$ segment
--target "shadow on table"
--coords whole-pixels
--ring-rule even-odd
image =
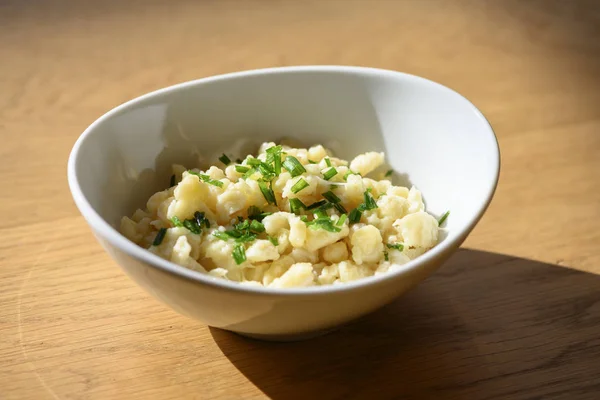
[[[415,289],[390,305],[331,334],[312,340],[290,343],[270,343],[251,340],[219,329],[210,329],[215,341],[231,363],[268,396],[274,399],[360,399],[365,398],[472,399],[593,398],[600,393],[600,292],[600,276],[553,265],[499,254],[463,249],[458,252],[440,271]]]

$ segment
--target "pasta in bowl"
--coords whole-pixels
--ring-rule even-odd
[[[216,164],[203,171],[174,164],[170,187],[151,196],[144,210],[139,209],[130,217],[122,217],[120,230],[129,239],[159,256],[190,269],[245,285],[284,288],[339,284],[385,273],[419,256],[437,244],[440,222],[426,211],[419,189],[392,185],[393,170],[384,171],[384,153],[368,152],[358,155],[350,162],[336,157],[322,145],[301,148],[267,142],[261,145],[257,154],[233,161],[231,156],[224,153]]]

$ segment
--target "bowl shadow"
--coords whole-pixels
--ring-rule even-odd
[[[231,363],[267,396],[273,399],[360,399],[364,398],[441,399],[572,399],[597,398],[592,394],[600,392],[600,376],[591,371],[600,371],[600,276],[537,261],[462,248],[447,263],[444,268],[415,289],[389,305],[328,335],[302,342],[274,343],[251,340],[223,330],[211,328],[211,333],[218,346]]]

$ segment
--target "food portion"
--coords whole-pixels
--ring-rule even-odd
[[[377,172],[384,167],[384,153],[370,152],[359,155],[349,162],[335,157],[320,144],[307,149],[265,143],[260,146],[257,155],[235,160],[224,153],[216,164],[205,170],[189,169],[174,164],[171,187],[150,197],[144,210],[138,209],[131,218],[122,217],[121,232],[132,241],[165,259],[211,276],[251,285],[281,288],[337,284],[388,272],[422,254],[438,243],[439,222],[426,211],[418,189],[391,185],[392,171]],[[369,177],[377,174],[379,179]]]

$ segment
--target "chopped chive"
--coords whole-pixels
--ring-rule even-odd
[[[283,148],[282,147],[281,145],[275,145],[277,146],[273,146],[267,149],[266,148],[266,153],[269,154],[274,154],[281,153]]]
[[[241,173],[243,174],[248,172],[251,169],[248,167],[240,165],[236,165],[235,168],[236,172]]]
[[[238,219],[239,223],[234,226],[235,230],[237,231],[241,231],[249,229],[250,225],[250,220],[245,220],[241,217],[238,217]]]
[[[197,211],[197,212],[194,213],[194,218],[199,226],[202,227],[203,225],[207,228],[210,228],[210,222],[205,216],[205,214],[206,213]]]
[[[315,230],[318,229],[322,229],[331,232],[339,232],[342,230],[341,229],[333,224],[332,220],[326,217],[321,217],[307,223],[307,224],[310,228]]]
[[[176,216],[173,216],[171,219],[171,221],[175,227],[182,227],[183,225],[183,224],[180,219]]]
[[[321,200],[312,204],[307,207],[307,210],[312,210],[321,206],[327,203],[326,202],[325,200]]]
[[[328,191],[322,194],[322,196],[326,199],[332,203],[338,203],[342,200],[339,197],[332,192],[330,191]]]
[[[275,174],[277,175],[281,174],[281,149],[277,152],[273,153],[273,169],[275,170]]]
[[[335,203],[334,206],[339,212],[343,214],[347,213],[347,211],[344,206],[340,203]]]
[[[438,226],[440,226],[445,222],[448,217],[450,213],[450,211],[446,211],[439,220],[438,222]]]
[[[256,235],[249,233],[245,233],[247,234],[243,234],[234,240],[236,240],[236,242],[241,243],[254,241],[256,239]]]
[[[259,181],[258,183],[261,191],[264,197],[269,204],[277,205],[275,195],[272,189],[273,188],[268,187],[265,181]]]
[[[225,231],[220,231],[216,230],[211,234],[215,237],[221,240],[227,241],[228,240],[231,238]]]
[[[343,178],[344,180],[348,180],[347,179],[349,175],[357,174],[355,173],[349,169],[348,170],[344,175]]]
[[[317,164],[317,162],[312,160],[308,159],[308,163],[311,164]]]
[[[338,173],[336,169],[333,167],[332,167],[329,169],[324,173],[323,172],[323,177],[325,180],[329,180],[334,177]]]
[[[329,189],[333,191],[334,190],[335,190],[341,186],[342,185],[334,184],[330,184],[329,187]]]
[[[221,157],[219,157],[219,159],[223,164],[227,166],[228,165],[231,163],[231,160],[227,155],[223,153]]]
[[[186,228],[191,232],[195,234],[200,234],[201,232],[201,228],[195,219],[185,219],[187,220],[183,221],[183,226]]]
[[[384,257],[385,261],[389,261],[389,256],[387,251],[384,251]]]
[[[314,213],[317,218],[317,219],[322,218],[327,218],[329,217],[325,209],[319,208],[315,210]]]
[[[277,238],[272,236],[268,236],[268,240],[275,246],[278,246],[279,244],[279,243]]]
[[[253,166],[257,166],[261,164],[262,162],[262,161],[256,158],[251,157],[247,159],[247,165]]]
[[[325,160],[326,164],[328,167],[332,167],[331,161],[330,161],[329,157],[326,157]]]
[[[282,146],[278,145],[279,146],[273,146],[266,150],[267,155],[266,159],[268,164],[273,164],[273,168],[274,172],[277,177],[281,172],[281,158]]]
[[[263,179],[268,181],[272,180],[275,176],[275,172],[273,168],[267,164],[265,163],[261,163],[258,167],[259,172],[263,175]]]
[[[388,243],[386,246],[390,249],[394,249],[399,251],[403,251],[404,247],[404,245],[400,243],[392,243],[394,244]]]
[[[154,240],[152,245],[155,246],[159,246],[162,242],[166,234],[167,229],[165,228],[160,228]]]
[[[172,175],[170,179],[170,187],[172,187],[176,185],[176,176],[174,175]]]
[[[265,229],[264,225],[260,222],[256,220],[252,220],[249,227],[250,231],[258,233],[264,232],[265,230]]]
[[[282,164],[280,155],[277,155],[274,159],[274,164],[273,168],[276,175],[278,176],[281,172]]]
[[[247,213],[249,218],[253,218],[257,216],[261,213],[261,210],[257,207],[253,205],[248,208]]]
[[[336,224],[338,227],[343,225],[347,218],[347,213],[346,215],[345,213],[341,215]]]
[[[300,178],[291,188],[292,193],[296,194],[305,188],[309,186],[309,184],[302,178]],[[284,166],[285,168],[285,164],[284,162]]]
[[[305,215],[301,215],[303,216],[300,216],[301,221],[305,222],[306,223],[310,222],[308,221],[308,217]]]
[[[385,174],[385,177],[388,177],[392,175],[394,171],[392,170],[394,169],[392,169],[388,170]]]
[[[298,215],[301,210],[306,209],[306,206],[300,199],[296,198],[291,198],[289,201],[290,208],[291,212]]]
[[[244,246],[241,244],[236,244],[232,253],[233,258],[237,265],[239,265],[246,261],[246,257],[245,250]]]
[[[287,156],[284,161],[282,166],[287,170],[289,171],[293,178],[300,175],[307,171],[306,170],[300,162],[295,157],[291,156]]]
[[[221,187],[223,186],[223,182],[216,180],[211,179],[209,175],[203,174],[198,173],[193,171],[188,171],[189,173],[197,176],[203,181],[209,184],[217,187]]]
[[[358,209],[360,208],[354,208],[350,213],[348,219],[349,217],[349,223],[352,224],[358,223],[361,219],[362,215],[362,212]]]
[[[246,171],[242,177],[243,179],[247,179],[253,175],[256,171],[256,169],[252,168],[250,168],[247,172]]]
[[[366,210],[370,210],[374,209],[378,207],[374,198],[371,196],[369,188],[364,193],[364,197],[365,203],[364,201],[365,208]]]

